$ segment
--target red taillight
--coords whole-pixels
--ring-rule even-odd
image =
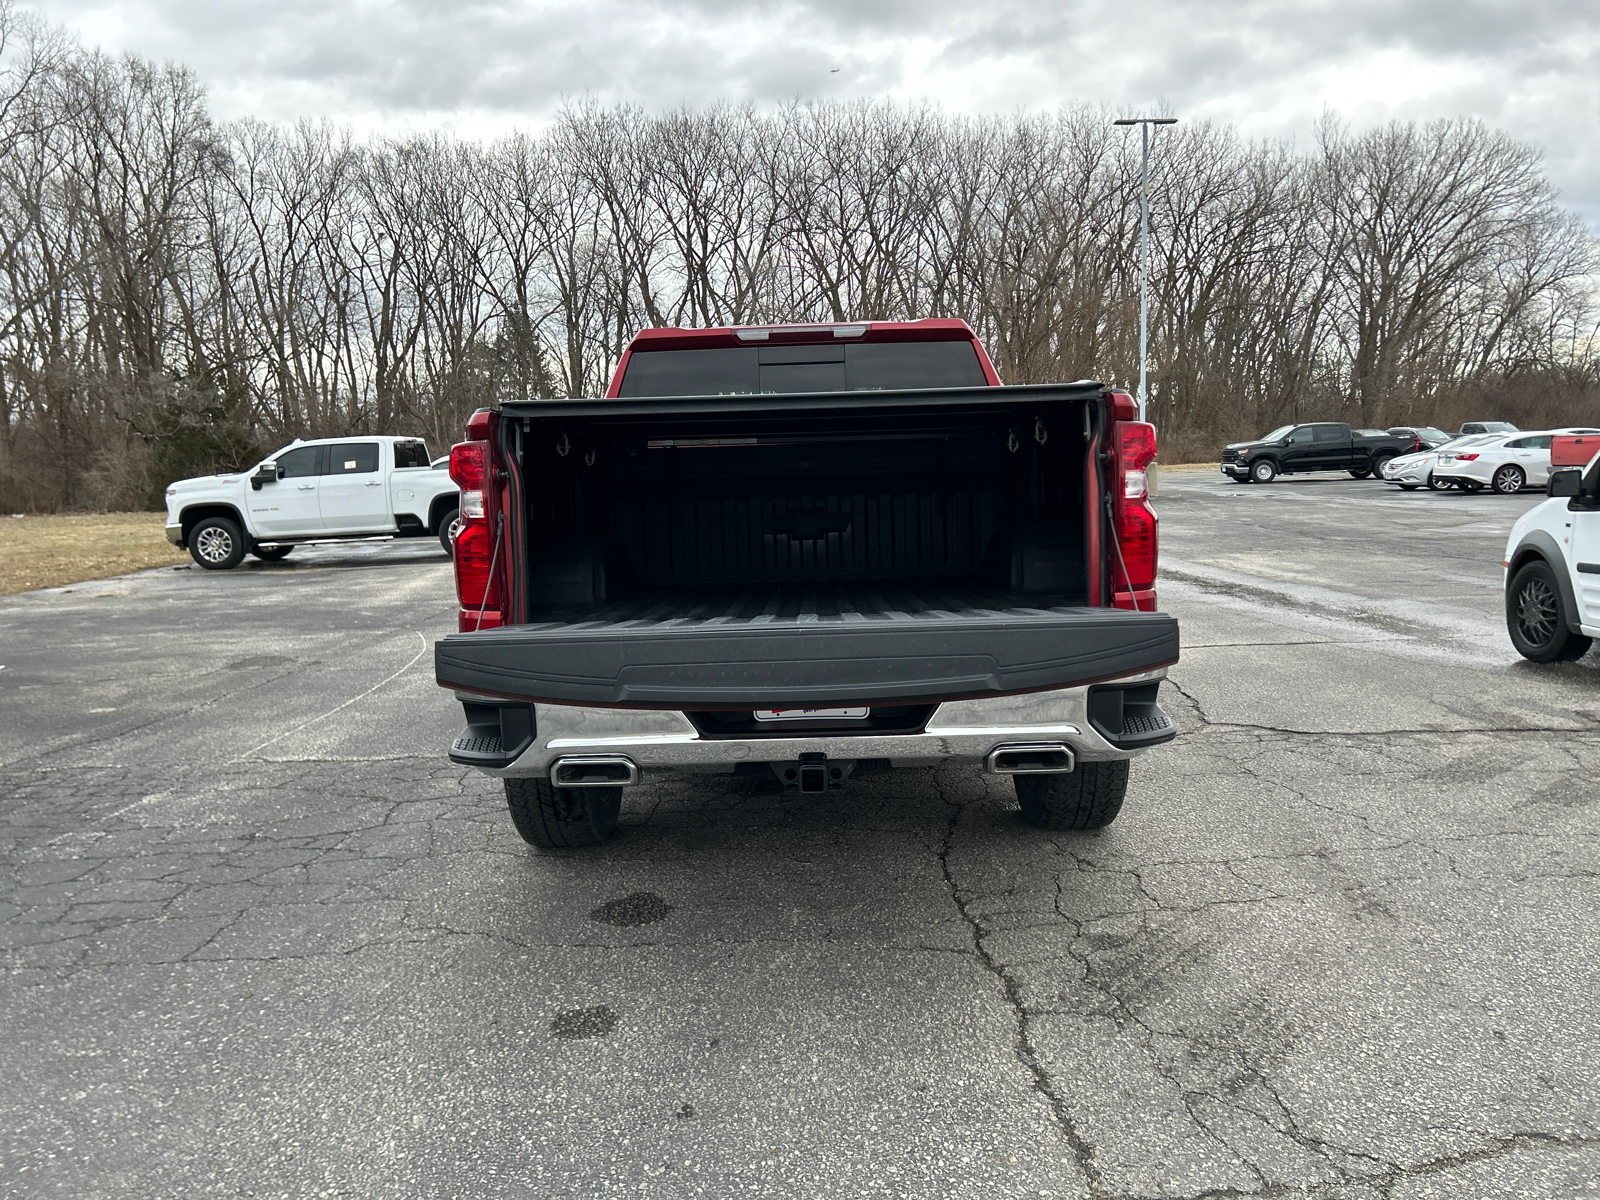
[[[466,441],[454,445],[451,449],[449,475],[462,490],[481,490],[487,473],[488,443],[484,441]]]
[[[1467,454],[1456,454],[1452,456],[1454,461],[1461,462],[1467,462],[1474,461],[1480,456],[1476,453],[1469,453]]]
[[[1155,429],[1151,424],[1139,422],[1120,422],[1116,425],[1118,458],[1124,474],[1124,495],[1130,498],[1146,495],[1143,485],[1145,473],[1149,465],[1156,458],[1157,444]],[[1129,479],[1134,473],[1138,476],[1137,480]],[[1139,486],[1134,490],[1135,482]]]
[[[1117,547],[1120,551],[1120,560],[1113,563],[1113,601],[1119,607],[1145,608],[1135,593],[1152,589],[1155,580],[1158,550],[1158,517],[1148,502],[1148,468],[1157,455],[1157,436],[1152,424],[1122,420],[1114,426],[1118,466],[1122,485],[1114,496]],[[1147,602],[1152,609],[1155,599],[1152,595]]]
[[[1149,589],[1154,583],[1157,563],[1157,516],[1145,501],[1125,502],[1119,521],[1118,537],[1123,563],[1133,590]]]
[[[459,601],[462,608],[474,610],[485,609],[499,611],[499,580],[491,575],[494,557],[493,537],[488,524],[481,520],[465,523],[458,534],[454,546],[455,569]]]
[[[491,478],[492,458],[487,414],[475,414],[469,426],[469,439],[451,447],[450,477],[461,488],[458,513],[460,525],[454,543],[454,565],[459,602],[461,607],[460,624],[464,632],[501,625],[501,576],[506,569],[504,545],[496,552],[495,539],[500,528],[497,491]]]

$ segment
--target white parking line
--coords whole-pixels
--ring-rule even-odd
[[[347,708],[377,691],[402,675],[426,654],[429,648],[426,637],[417,632],[423,648],[403,667],[358,695],[263,742],[228,761],[228,765],[240,762],[268,746],[329,717]]]

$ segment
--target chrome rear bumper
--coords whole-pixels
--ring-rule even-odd
[[[550,777],[553,769],[572,760],[624,762],[643,772],[668,771],[732,774],[742,764],[786,762],[821,754],[831,761],[885,760],[893,767],[929,766],[952,762],[988,763],[996,751],[1018,746],[1059,748],[1062,757],[1053,765],[1033,766],[1030,770],[1069,770],[1074,762],[1128,759],[1138,752],[1116,748],[1092,726],[1087,714],[1087,686],[1012,696],[940,703],[922,732],[903,734],[829,734],[762,737],[703,736],[683,713],[674,711],[537,704],[532,743],[507,767],[476,766],[494,777]],[[1167,675],[1164,668],[1115,680],[1119,684],[1158,681]]]

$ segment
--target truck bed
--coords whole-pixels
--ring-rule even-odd
[[[825,582],[790,582],[660,588],[639,593],[596,612],[549,612],[540,624],[585,624],[593,622],[616,627],[634,622],[684,622],[847,619],[913,617],[923,614],[1020,611],[1081,606],[1081,598],[1058,596],[1030,598],[1033,602],[1019,608],[1016,598],[984,583],[961,581],[944,582],[855,581],[832,583]]]
[[[659,589],[638,593],[596,612],[447,637],[435,647],[438,683],[468,692],[550,703],[689,709],[911,704],[1072,686],[1167,666],[1178,659],[1178,624],[1170,615],[1074,605],[1064,597],[1030,597],[1026,605],[984,584],[955,581],[912,585],[829,583]]]

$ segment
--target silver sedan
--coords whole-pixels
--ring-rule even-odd
[[[1444,490],[1454,485],[1444,480],[1434,480],[1433,472],[1440,453],[1495,440],[1495,435],[1478,434],[1456,438],[1433,449],[1398,456],[1385,463],[1380,477],[1383,482],[1394,484],[1409,492],[1425,486],[1435,490]]]

